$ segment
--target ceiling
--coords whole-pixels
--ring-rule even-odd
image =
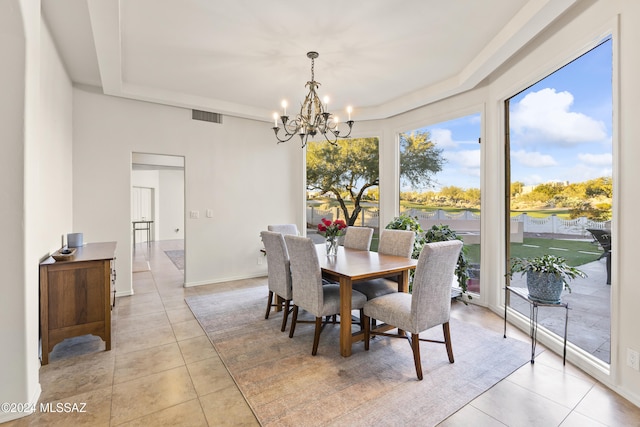
[[[305,56],[308,51],[317,51],[321,55],[315,61],[315,78],[320,83],[319,96],[330,96],[330,111],[337,113],[352,104],[354,121],[390,117],[472,88],[484,80],[574,4],[578,0],[405,0],[401,2],[382,0],[299,2],[253,0],[42,0],[43,15],[74,84],[99,86],[105,94],[267,121],[278,111],[281,99],[287,99],[290,106],[299,105],[306,93],[305,84],[311,77],[311,61]]]

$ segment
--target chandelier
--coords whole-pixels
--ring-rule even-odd
[[[347,134],[341,134],[339,118],[328,111],[329,98],[325,97],[322,103],[316,91],[321,83],[315,81],[314,74],[314,60],[320,55],[316,52],[308,52],[307,57],[311,59],[311,81],[308,81],[305,86],[309,88],[309,92],[301,106],[300,113],[290,120],[286,110],[288,104],[286,100],[282,100],[283,115],[279,116],[280,122],[280,126],[278,123],[278,113],[273,113],[274,125],[273,129],[279,144],[288,141],[296,134],[300,136],[302,147],[306,146],[309,137],[314,137],[318,134],[322,134],[329,143],[336,145],[338,138],[348,138],[351,133],[354,122],[351,118],[352,106],[347,107],[348,120],[346,122],[348,129]]]

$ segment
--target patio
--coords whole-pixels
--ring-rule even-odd
[[[577,278],[569,283],[573,292],[563,291],[562,300],[569,303],[569,315],[567,340],[606,363],[610,363],[610,318],[611,286],[606,284],[606,270],[605,258],[578,267],[587,274],[587,278]],[[565,310],[561,310],[551,307],[539,307],[538,318],[538,324],[560,336],[564,335],[564,328]],[[520,298],[513,297],[509,306],[528,317],[529,315],[530,305]],[[512,286],[522,287],[526,288],[526,277],[515,274],[511,282]]]

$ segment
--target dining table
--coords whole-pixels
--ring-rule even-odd
[[[318,244],[316,248],[323,277],[329,280],[339,283],[340,289],[340,353],[344,358],[352,355],[352,343],[364,340],[364,335],[363,331],[352,333],[352,326],[351,308],[352,300],[352,286],[354,282],[364,281],[381,278],[386,278],[394,280],[398,283],[398,292],[409,292],[409,271],[416,268],[417,260],[413,259],[383,254],[377,252],[351,249],[340,246],[335,256],[326,255],[326,244]]]

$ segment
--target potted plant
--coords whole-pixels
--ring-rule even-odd
[[[527,274],[527,286],[530,298],[535,301],[551,304],[556,304],[560,302],[563,289],[572,292],[568,282],[577,277],[587,277],[585,273],[578,269],[567,264],[564,258],[553,255],[545,254],[546,255],[528,258],[511,258],[510,267],[508,273],[509,278],[512,278],[515,273]]]
[[[424,239],[425,243],[446,241],[455,240],[463,240],[447,225],[440,224],[438,225],[434,225],[424,233]],[[455,271],[462,293],[466,295],[468,299],[472,299],[471,295],[467,294],[467,287],[470,276],[469,272],[470,264],[467,258],[466,248],[463,246],[459,256]]]
[[[402,215],[393,219],[386,227],[388,229],[410,230],[415,232],[416,236],[414,243],[414,249],[411,257],[417,260],[425,243],[454,240],[463,240],[456,235],[455,231],[451,230],[448,225],[435,225],[425,232],[422,228],[417,217],[413,217],[406,215]],[[469,278],[469,263],[466,257],[465,247],[463,247],[459,257],[455,272],[463,294],[466,294],[468,299],[473,299],[467,292],[467,285]]]

